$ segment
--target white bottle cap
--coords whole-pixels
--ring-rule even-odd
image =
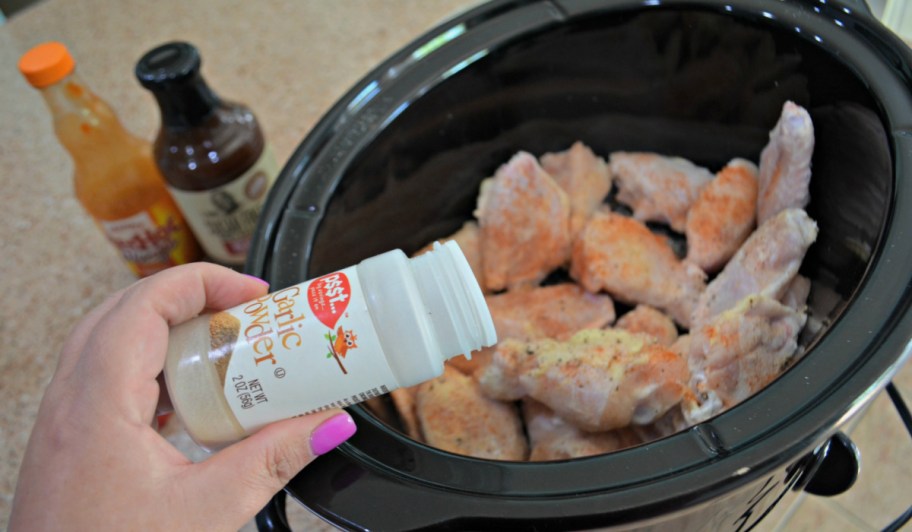
[[[494,345],[497,340],[494,324],[480,287],[462,251],[454,241],[449,241],[442,245],[436,241],[432,250],[411,259],[410,264],[436,336],[444,359],[448,359],[461,354],[470,357],[471,351]]]

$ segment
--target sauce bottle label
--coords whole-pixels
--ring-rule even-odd
[[[345,407],[386,393],[399,386],[384,354],[368,310],[354,266],[307,282],[292,286],[231,309],[210,316],[210,357],[220,378],[228,404],[241,426],[250,433],[271,422],[333,408]]]
[[[205,191],[187,191],[168,187],[204,250],[214,260],[228,264],[244,264],[259,215],[268,193],[278,174],[279,169],[271,147],[267,144],[257,162],[243,174],[228,184]]]
[[[98,224],[106,236],[118,249],[136,276],[144,277],[153,274],[172,266],[192,261],[198,259],[198,249],[189,228],[174,205],[169,202],[157,202],[147,209],[129,217],[118,220],[97,220]]]

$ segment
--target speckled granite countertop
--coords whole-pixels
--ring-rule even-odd
[[[68,330],[87,310],[134,279],[73,197],[70,160],[57,142],[40,96],[23,81],[16,68],[19,55],[33,45],[51,39],[64,41],[71,48],[83,79],[110,103],[132,131],[151,139],[158,126],[158,114],[151,96],[139,87],[132,74],[134,63],[144,51],[167,40],[182,39],[197,44],[204,60],[203,72],[213,87],[225,97],[248,103],[255,111],[282,162],[331,104],[378,62],[444,18],[476,3],[472,0],[215,1],[45,0],[0,26],[0,177],[4,194],[0,203],[0,289],[4,303],[0,312],[0,386],[6,405],[0,412],[0,529],[6,528],[20,462],[43,391],[55,367],[57,353]],[[883,395],[850,430],[864,457],[861,477],[853,491],[831,500],[800,496],[782,505],[762,524],[766,530],[875,530],[910,504],[907,485],[912,475],[912,445]],[[329,527],[297,507],[290,512],[296,529],[315,530]],[[168,426],[168,436],[191,455],[194,451],[178,426]],[[897,379],[902,390],[912,396],[912,370],[907,366]]]
[[[203,58],[203,72],[213,88],[226,98],[247,103],[255,112],[282,163],[326,110],[373,66],[440,21],[478,2],[470,0],[226,1],[46,0],[19,14],[0,27],[0,179],[4,193],[0,205],[0,286],[5,304],[0,312],[0,389],[9,402],[0,415],[0,531],[6,528],[20,462],[44,389],[53,373],[59,348],[72,324],[108,294],[133,282],[132,275],[75,200],[71,182],[71,161],[56,140],[42,97],[23,80],[16,67],[19,56],[33,45],[48,40],[61,40],[70,47],[82,79],[113,106],[129,129],[151,140],[159,125],[158,110],[150,94],[139,86],[133,75],[134,62],[147,50],[169,40],[182,39],[196,44]],[[321,522],[305,514],[301,516],[310,531]]]

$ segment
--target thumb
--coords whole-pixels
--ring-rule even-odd
[[[224,524],[237,530],[256,515],[275,494],[316,457],[333,449],[351,437],[356,432],[356,425],[348,413],[341,410],[331,410],[273,423],[247,438],[220,451],[206,461],[193,466],[195,493],[203,495],[197,505],[197,515],[208,516],[210,527],[213,519],[224,520]]]

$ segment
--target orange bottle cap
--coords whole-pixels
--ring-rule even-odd
[[[75,61],[64,44],[57,42],[47,42],[33,48],[24,54],[19,61],[19,70],[33,87],[40,88],[46,87],[59,81],[72,72],[75,66]]]

